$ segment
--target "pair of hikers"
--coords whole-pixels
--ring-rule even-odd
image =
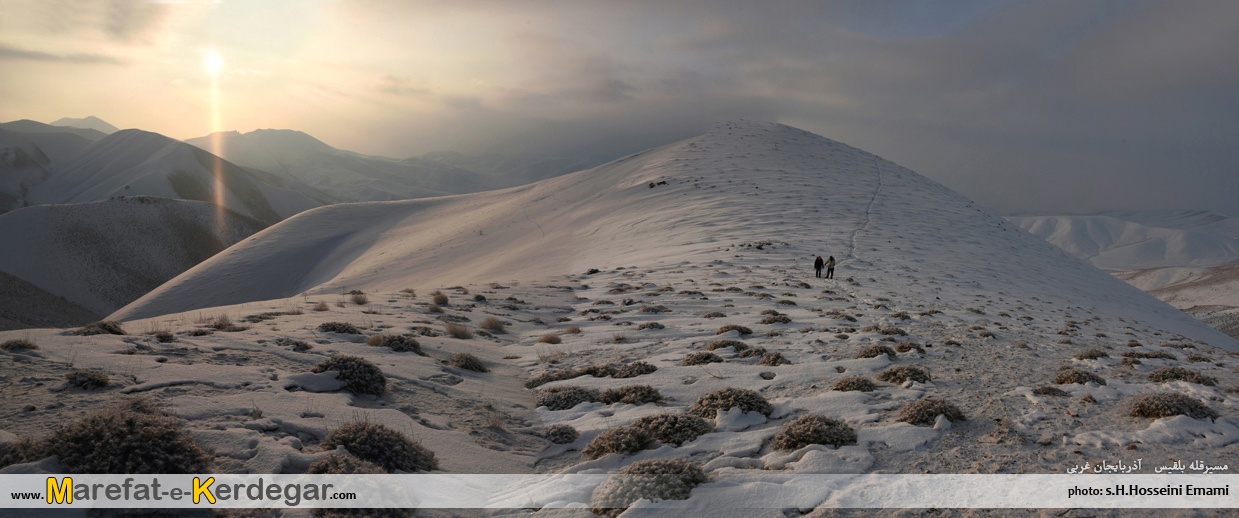
[[[834,257],[830,256],[826,261],[823,261],[822,257],[818,256],[815,261],[814,267],[816,271],[816,277],[821,278],[822,276],[822,269],[824,265],[827,269],[825,278],[829,279],[833,279],[833,276],[836,262]]]

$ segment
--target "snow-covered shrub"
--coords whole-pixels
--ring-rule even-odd
[[[902,329],[894,327],[889,328],[885,328],[880,330],[880,334],[886,335],[890,335],[907,336],[908,333]]]
[[[649,363],[641,361],[637,361],[619,367],[612,377],[617,378],[632,378],[638,376],[655,372],[657,367]]]
[[[1106,385],[1106,381],[1099,376],[1090,372],[1077,369],[1067,366],[1062,366],[1053,379],[1054,384],[1085,384],[1089,382],[1094,382],[1100,385]]]
[[[1065,397],[1070,395],[1069,393],[1053,386],[1042,386],[1032,390],[1033,394],[1044,396]]]
[[[735,408],[739,408],[744,412],[750,412],[755,411],[767,416],[773,411],[773,407],[765,398],[755,391],[747,389],[729,387],[700,396],[687,412],[707,419],[713,419],[719,410],[725,411]]]
[[[614,389],[608,389],[601,392],[598,397],[598,401],[605,404],[620,403],[639,405],[652,402],[656,403],[662,401],[663,398],[659,391],[648,385],[629,385]]]
[[[1144,393],[1139,395],[1132,404],[1131,415],[1138,417],[1158,418],[1185,415],[1195,419],[1208,418],[1215,419],[1220,416],[1217,412],[1197,399],[1175,392],[1159,392],[1157,393]]]
[[[352,324],[341,322],[324,322],[317,327],[319,331],[343,334],[361,334],[361,332]]]
[[[713,312],[708,312],[701,315],[701,318],[711,319],[714,318],[721,318],[726,317],[726,314],[721,312],[715,311],[711,311]]]
[[[794,301],[787,299],[783,299],[776,301],[777,304],[784,305],[788,305],[793,306],[798,305]]]
[[[107,320],[103,320],[97,322],[91,323],[74,331],[74,334],[84,336],[105,334],[122,335],[128,334],[123,329],[119,322]]]
[[[29,350],[33,350],[38,349],[38,346],[32,341],[24,339],[11,339],[13,340],[8,340],[0,344],[0,349],[8,351]]]
[[[767,353],[766,349],[762,347],[757,347],[753,348],[749,348],[740,350],[736,355],[737,358],[741,358],[762,357]]]
[[[900,410],[897,421],[918,425],[929,426],[934,425],[937,415],[944,415],[949,421],[962,421],[967,419],[960,409],[954,404],[944,399],[933,397],[926,397],[913,402],[907,405]]]
[[[931,378],[930,373],[925,369],[920,367],[909,365],[901,365],[886,369],[876,375],[876,378],[880,381],[896,384],[902,384],[909,380],[921,383],[929,382]]]
[[[399,432],[379,423],[360,420],[344,424],[328,434],[321,444],[322,450],[329,451],[342,446],[351,454],[359,459],[373,463],[389,472],[400,470],[408,472],[437,470],[438,465],[435,454],[418,443],[409,439]]]
[[[744,351],[750,347],[742,341],[725,339],[723,340],[716,340],[711,342],[706,345],[706,349],[710,351],[716,350],[722,348],[731,347],[736,352]]]
[[[709,433],[713,430],[713,424],[697,416],[684,414],[678,414],[660,413],[639,418],[631,424],[630,428],[637,429],[645,432],[655,439],[662,442],[679,446],[686,442],[690,442],[702,435]]]
[[[1073,356],[1074,358],[1080,360],[1089,360],[1109,357],[1108,353],[1096,348],[1090,348],[1079,352]]]
[[[876,389],[876,384],[864,376],[856,375],[841,378],[833,385],[832,390],[839,391],[855,391],[868,392]]]
[[[777,366],[792,363],[779,352],[768,352],[763,354],[761,358],[757,363],[757,365],[766,366]]]
[[[1176,356],[1166,351],[1143,352],[1133,351],[1128,351],[1121,354],[1124,358],[1147,359],[1158,359],[1177,360]]]
[[[592,460],[597,459],[612,453],[630,454],[639,452],[649,448],[654,442],[653,438],[643,430],[621,427],[607,430],[595,437],[580,453]]]
[[[776,310],[772,309],[767,309],[760,312],[761,315],[765,315],[776,316],[780,315],[781,313]]]
[[[387,474],[384,469],[378,465],[352,456],[334,454],[314,462],[306,470],[305,474]]]
[[[495,317],[488,317],[479,324],[479,328],[493,332],[497,334],[506,334],[506,330],[505,325],[502,321]]]
[[[378,347],[386,347],[398,352],[413,352],[420,355],[425,355],[419,343],[415,339],[401,335],[373,335],[367,341],[367,345]]]
[[[89,414],[78,421],[59,426],[43,443],[39,457],[56,455],[68,473],[99,474],[209,473],[211,456],[202,450],[190,435],[183,430],[180,419],[159,410],[145,400],[138,399]]]
[[[593,364],[576,370],[577,375],[589,375],[593,377],[610,377],[615,375],[618,371],[618,367],[612,364]]]
[[[836,447],[857,443],[857,432],[842,421],[815,414],[809,414],[801,417],[793,421],[786,423],[774,437],[772,443],[775,448],[781,451],[789,451],[796,450],[811,444],[828,444]]]
[[[448,323],[445,326],[445,333],[448,335],[458,339],[473,339],[473,334],[466,326],[458,324]]]
[[[1209,386],[1215,386],[1217,382],[1216,378],[1201,374],[1193,370],[1183,367],[1176,366],[1156,370],[1150,373],[1148,377],[1149,380],[1157,383],[1178,380]]]
[[[530,389],[537,387],[550,382],[573,378],[582,375],[573,369],[562,369],[553,371],[545,371],[535,376],[526,382],[524,386]]]
[[[744,326],[733,324],[720,327],[716,334],[716,335],[725,333],[731,331],[737,331],[740,335],[752,334],[752,330]]]
[[[385,377],[379,368],[372,363],[362,357],[347,355],[336,355],[318,364],[311,372],[319,373],[329,371],[338,371],[337,379],[346,383],[345,388],[357,394],[381,395],[385,389],[386,381]]]
[[[871,345],[858,352],[856,357],[857,359],[864,358],[870,358],[879,356],[883,354],[887,354],[889,359],[894,360],[896,355],[895,351],[889,347],[884,345]]]
[[[451,366],[473,371],[478,372],[488,372],[489,370],[481,360],[472,354],[466,353],[457,353],[451,357],[448,364]]]
[[[785,315],[779,315],[775,316],[768,316],[759,321],[759,324],[767,325],[780,324],[786,324],[791,322],[791,319]]]
[[[537,341],[538,343],[557,344],[563,343],[560,336],[555,334],[546,334],[539,337]]]
[[[643,323],[638,326],[638,330],[653,329],[664,329],[665,327],[664,325],[658,322],[646,322],[648,323]]]
[[[579,432],[571,426],[566,424],[557,424],[548,428],[545,435],[548,440],[555,444],[568,444],[574,442],[579,436]]]
[[[110,381],[109,376],[102,371],[95,369],[77,369],[66,374],[66,379],[70,385],[83,389],[89,389],[106,387]]]
[[[708,364],[709,363],[725,362],[722,358],[713,353],[704,351],[697,351],[686,354],[684,358],[682,359],[681,364],[687,366]]]
[[[709,481],[708,476],[699,466],[687,460],[658,458],[638,461],[626,467],[595,488],[591,500],[591,513],[608,518],[614,518],[624,511],[633,503],[641,499],[653,501],[688,499],[692,489],[698,485]]]
[[[662,313],[671,312],[670,308],[660,305],[645,305],[640,308],[638,312],[649,313]]]
[[[597,401],[600,393],[596,390],[577,386],[557,386],[534,391],[536,406],[545,406],[551,410],[565,410],[570,409],[581,403]]]
[[[905,353],[914,350],[922,354],[925,354],[925,349],[918,343],[911,341],[905,341],[900,343],[896,346],[895,350],[900,353]]]

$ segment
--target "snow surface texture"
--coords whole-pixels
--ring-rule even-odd
[[[307,212],[240,243],[121,312],[128,330],[164,329],[177,338],[167,344],[145,334],[78,337],[56,330],[0,333],[0,340],[29,337],[39,350],[0,352],[7,397],[0,405],[6,433],[33,438],[97,405],[141,395],[187,419],[186,427],[225,472],[298,473],[329,453],[317,447],[328,431],[362,417],[399,430],[434,452],[448,473],[611,473],[648,458],[684,458],[702,465],[711,481],[695,487],[678,517],[727,501],[744,516],[825,515],[811,509],[744,509],[746,496],[779,492],[828,504],[833,489],[757,479],[764,473],[1063,473],[1086,462],[1142,460],[1146,473],[1177,458],[1233,462],[1239,431],[1233,341],[1134,288],[985,213],[938,185],[871,155],[785,126],[744,122],[721,125],[705,136],[642,153],[603,167],[507,191],[428,200],[339,205]],[[601,433],[661,412],[685,413],[700,396],[732,386],[757,391],[774,406],[770,414],[719,411],[712,431],[685,443],[588,460],[579,452]],[[601,389],[647,384],[664,396],[661,404],[585,403],[561,411],[535,407],[525,381],[545,371],[634,361],[656,364],[658,370],[631,378],[581,376],[543,384]],[[769,441],[785,424],[809,413],[844,421],[857,432],[857,444],[774,451]],[[305,375],[332,353],[362,356],[384,371],[387,390],[379,397],[351,395],[328,373]],[[1129,403],[1142,393],[1168,391],[1199,399],[1222,415],[1216,420],[1131,417]],[[767,367],[728,348],[715,349],[723,363],[681,366],[684,355],[723,338],[781,353],[791,363]],[[918,426],[897,421],[901,408],[925,396],[957,404],[967,420]],[[876,381],[879,372],[901,364],[922,367],[932,374],[930,382],[878,383],[872,391],[832,391],[835,381],[856,374]],[[1066,396],[1038,395],[1063,364],[1094,373],[1108,383],[1057,386]],[[63,375],[73,368],[96,368],[112,374],[113,386],[88,392],[64,387]],[[1219,379],[1217,386],[1148,381],[1150,371],[1179,365]],[[414,335],[428,356],[366,345],[367,334]],[[507,333],[461,339],[444,333],[447,322],[475,328],[489,316],[502,320]],[[895,355],[856,359],[858,350],[906,341],[923,345]],[[839,259],[835,280],[816,279],[810,266],[818,253]],[[475,354],[491,369],[484,374],[445,365],[455,353]],[[552,444],[543,434],[559,423],[581,432],[571,444]],[[348,322],[362,329],[363,336],[316,332],[323,322]],[[221,314],[229,314],[237,329],[196,337]],[[1172,353],[1134,365],[1120,363],[1126,351]],[[1085,347],[1107,350],[1108,358],[1072,359]],[[769,309],[788,316],[789,323],[759,324]],[[46,461],[4,469],[55,471]],[[367,292],[366,305],[341,293],[356,288]],[[728,324],[749,327],[753,333],[717,332]],[[561,335],[558,345],[538,341],[549,332]],[[430,307],[436,287],[449,301]],[[546,509],[537,514],[563,517],[568,512]],[[164,315],[160,303],[185,312]],[[298,353],[295,339],[314,345]],[[154,318],[132,320],[143,310]]]
[[[97,314],[106,315],[129,303],[182,272],[267,227],[263,222],[229,211],[219,212],[214,205],[203,202],[147,197],[121,197],[105,201],[67,205],[43,205],[28,207],[0,215],[0,271],[13,275],[41,289]],[[221,216],[224,228],[217,227]]]
[[[234,131],[187,140],[189,144],[211,151],[213,137],[218,136],[224,158],[241,166],[258,169],[289,178],[316,188],[340,201],[383,201],[477,192],[491,188],[493,183],[473,172],[428,160],[415,159],[401,160],[365,155],[336,149],[304,133],[291,130],[264,129],[242,134]]]

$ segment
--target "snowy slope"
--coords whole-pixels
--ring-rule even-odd
[[[107,122],[94,116],[88,116],[84,118],[62,118],[49,124],[53,126],[62,126],[95,130],[105,134],[113,134],[120,129]]]
[[[0,270],[26,281],[43,290],[98,314],[107,315],[185,270],[266,227],[257,220],[229,211],[223,212],[224,228],[216,229],[216,218],[220,215],[214,206],[203,202],[144,197],[123,197],[99,202],[66,205],[42,205],[23,208],[0,216]]]
[[[925,296],[945,288],[929,284],[947,282],[1015,296],[1059,299],[1063,303],[1103,308],[1110,315],[1134,315],[1189,326],[1204,337],[1219,336],[1179,312],[971,204],[967,199],[913,172],[857,149],[786,126],[745,122],[719,125],[706,135],[632,155],[593,169],[506,190],[434,199],[329,206],[298,215],[201,264],[113,315],[125,319],[309,293],[335,292],[350,289],[379,290],[551,277],[596,268],[725,257],[736,244],[772,238],[792,243],[786,262],[812,254],[835,255],[845,264],[869,265],[887,275],[908,276],[909,289]]]
[[[55,126],[27,119],[0,123],[0,129],[26,133],[71,133],[92,140],[98,140],[108,136],[98,130],[90,129],[60,126]]]
[[[0,129],[0,214],[23,206],[26,196],[31,188],[51,177],[51,162],[42,149],[23,134],[6,130]]]
[[[215,173],[216,157],[202,150],[155,133],[138,130],[123,130],[92,143],[77,153],[69,163],[57,168],[53,177],[32,190],[29,200],[30,204],[78,203],[102,200],[117,196],[141,195],[213,202],[217,197]],[[257,174],[221,159],[221,180],[224,191],[224,207],[271,224],[301,211],[321,205],[325,201],[316,199],[300,190],[283,187],[266,182]]]
[[[421,158],[477,172],[487,177],[498,186],[507,187],[523,185],[590,168],[606,161],[582,157],[562,156],[510,157],[497,153],[470,156],[454,152],[431,152]]]
[[[343,201],[380,201],[438,196],[482,191],[490,187],[490,183],[476,173],[427,160],[413,159],[402,161],[381,157],[363,155],[336,149],[304,133],[291,130],[264,129],[247,133],[223,132],[185,141],[190,144],[209,151],[214,149],[213,138],[219,137],[223,158],[242,166],[266,171],[302,182]]]
[[[1133,270],[1172,266],[1211,266],[1239,261],[1239,219],[1208,211],[1181,210],[1177,211],[1158,210],[1154,211],[1129,211],[1080,216],[1012,216],[1008,219],[1023,229],[1105,270]]]

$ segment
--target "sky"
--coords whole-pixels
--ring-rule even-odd
[[[340,149],[401,158],[442,150],[475,154],[616,156],[700,134],[717,121],[743,118],[786,123],[875,153],[947,185],[989,208],[1004,213],[1083,213],[1122,209],[1207,208],[1239,216],[1239,42],[1239,2],[1182,0],[835,0],[788,1],[320,0],[170,1],[0,0],[0,120],[97,116],[121,128],[135,127],[186,140],[220,130],[283,128],[304,131]],[[213,52],[222,64],[214,76],[204,63]]]

